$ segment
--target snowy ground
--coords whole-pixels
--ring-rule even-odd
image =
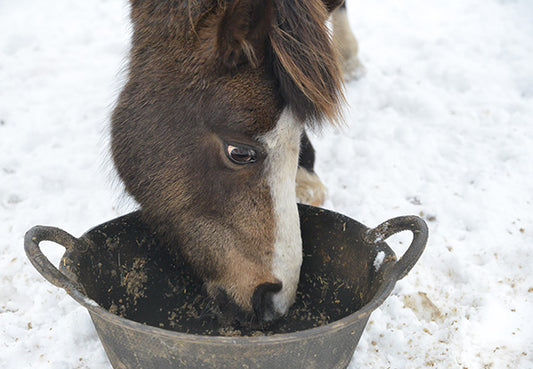
[[[328,207],[373,226],[389,218],[406,214],[423,214],[432,232],[426,251],[411,273],[399,283],[384,305],[374,312],[349,368],[533,368],[533,3],[528,0],[384,0],[378,2],[355,0],[348,3],[351,22],[360,41],[362,60],[368,70],[364,78],[347,86],[347,97],[351,107],[346,114],[347,128],[317,134],[314,141],[318,154],[317,170],[329,188]],[[78,236],[91,227],[130,210],[114,189],[106,147],[106,128],[110,110],[121,83],[120,76],[128,46],[127,6],[124,0],[54,1],[21,0],[0,2],[0,368],[110,369],[87,312],[67,295],[44,280],[26,260],[21,242],[25,231],[35,224],[56,225]],[[410,238],[401,234],[389,243],[401,255]],[[63,250],[47,244],[46,253],[57,263]]]

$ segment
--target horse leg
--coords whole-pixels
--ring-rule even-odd
[[[358,57],[358,43],[350,28],[345,3],[344,3],[333,12],[331,18],[333,33],[333,40],[339,51],[341,69],[343,73],[345,81],[347,81],[361,77],[364,73],[364,68]]]
[[[319,206],[323,204],[326,194],[326,188],[323,184],[320,179],[314,171],[315,151],[305,131],[304,132],[301,138],[299,164],[296,179],[296,195],[299,201],[299,202],[315,206]]]

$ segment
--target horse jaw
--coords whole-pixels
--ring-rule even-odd
[[[284,315],[295,300],[301,265],[303,257],[302,252],[302,244],[295,186],[296,176],[298,165],[300,138],[303,131],[303,125],[295,119],[289,109],[284,109],[274,129],[263,135],[259,138],[267,150],[267,161],[265,167],[265,174],[272,198],[275,228],[275,236],[272,267],[272,274],[282,282],[282,290],[273,295],[273,307],[276,314]]]

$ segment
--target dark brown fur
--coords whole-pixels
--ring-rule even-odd
[[[254,165],[239,166],[228,162],[224,153],[223,140],[257,146],[256,136],[273,129],[283,108],[288,105],[304,123],[312,119],[337,118],[340,95],[340,74],[325,26],[326,8],[321,1],[188,0],[184,1],[158,0],[131,0],[133,34],[128,79],[112,116],[112,152],[116,168],[128,191],[140,204],[147,220],[167,241],[172,251],[188,260],[206,283],[210,293],[215,297],[221,290],[244,311],[252,311],[252,297],[259,285],[280,287],[270,270],[274,240],[273,207],[268,185],[263,175],[262,155]],[[296,14],[291,6],[306,14]]]

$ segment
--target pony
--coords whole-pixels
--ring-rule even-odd
[[[121,92],[111,118],[111,149],[114,165],[127,191],[140,205],[144,219],[164,242],[172,256],[186,260],[203,282],[207,293],[219,305],[219,311],[226,321],[268,321],[286,314],[296,295],[302,256],[297,200],[318,204],[323,201],[324,187],[314,172],[314,150],[304,130],[328,122],[339,122],[343,97],[341,68],[327,22],[329,15],[342,4],[341,0],[130,0],[130,13],[133,29],[126,83]]]

